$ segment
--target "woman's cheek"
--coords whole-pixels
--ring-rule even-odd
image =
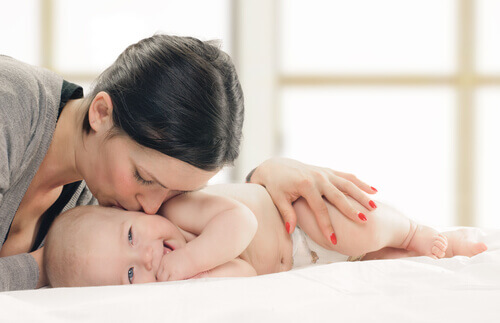
[[[130,170],[124,170],[122,169],[118,171],[115,170],[112,174],[114,175],[112,180],[113,184],[114,195],[121,199],[130,199],[136,195],[134,191],[138,189],[137,188],[138,184]],[[121,202],[124,203],[124,201]]]
[[[135,196],[138,184],[134,178],[122,176],[116,180],[117,185],[117,192],[121,192],[120,193],[121,196],[125,196],[129,198],[131,198],[131,196]]]

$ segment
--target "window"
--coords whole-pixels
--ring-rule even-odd
[[[281,154],[311,163],[351,172],[380,190],[375,198],[388,202],[417,220],[437,226],[456,225],[498,225],[494,202],[499,191],[495,184],[500,182],[498,143],[500,136],[497,125],[500,120],[500,49],[496,35],[499,28],[500,2],[491,0],[473,1],[448,0],[444,1],[353,0],[349,1],[331,0],[282,0],[279,12],[279,70],[277,78],[279,116],[277,126],[281,132]]]

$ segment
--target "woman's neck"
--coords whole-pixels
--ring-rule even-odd
[[[82,112],[80,106],[83,99],[69,100],[60,114],[52,140],[46,155],[37,173],[39,187],[45,189],[49,190],[83,179],[79,173],[76,166],[75,153],[82,134],[81,116]]]

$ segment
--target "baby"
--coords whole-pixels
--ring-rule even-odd
[[[434,258],[451,257],[458,255],[472,256],[487,250],[486,244],[473,241],[467,229],[440,233],[429,227],[417,224],[392,208],[379,202],[376,210],[369,211],[349,196],[349,201],[365,214],[367,221],[361,224],[354,223],[343,215],[332,205],[328,204],[329,213],[339,242],[335,245],[323,236],[306,201],[300,198],[293,204],[299,221],[296,229],[290,236],[286,231],[279,213],[265,189],[256,184],[231,184],[206,187],[201,191],[187,193],[173,198],[159,210],[160,216],[96,206],[77,207],[57,217],[47,236],[44,255],[47,275],[51,286],[87,286],[141,283],[208,277],[251,276],[285,271],[301,266],[339,261],[395,258],[422,255]]]

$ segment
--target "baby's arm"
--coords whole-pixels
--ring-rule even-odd
[[[245,277],[256,276],[257,273],[254,267],[244,260],[240,258],[236,258],[226,263],[209,270],[200,273],[191,278],[194,279],[212,277]]]
[[[161,265],[156,278],[161,281],[186,279],[231,261],[237,257],[245,250],[252,240],[257,230],[257,220],[254,214],[244,205],[232,199],[203,192],[192,192],[177,197],[169,201],[160,209],[159,214],[164,216],[171,221],[181,229],[197,237],[187,243],[185,247],[177,249],[163,256]]]

